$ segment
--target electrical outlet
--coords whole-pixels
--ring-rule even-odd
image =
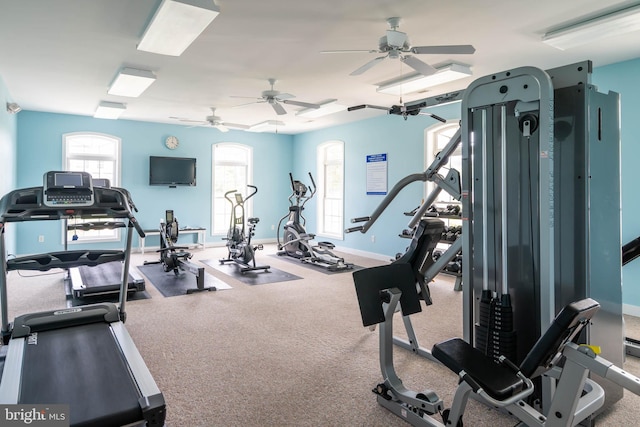
[[[38,237],[38,241],[39,243],[43,243],[44,241],[44,235],[39,235]]]
[[[375,243],[375,235],[371,235],[371,242],[374,243]]]
[[[275,230],[275,226],[273,223],[271,226],[271,230]]]

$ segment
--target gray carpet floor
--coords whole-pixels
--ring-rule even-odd
[[[378,359],[378,333],[362,326],[351,274],[327,275],[270,256],[269,264],[304,279],[259,286],[248,286],[209,267],[206,271],[230,284],[232,289],[222,292],[209,292],[165,298],[152,286],[147,287],[151,299],[128,302],[126,326],[166,399],[167,426],[407,426],[405,422],[378,405],[371,390],[381,380]],[[412,318],[420,344],[427,349],[439,341],[462,334],[462,294],[453,290],[454,278],[442,275],[430,286],[434,304]],[[25,278],[14,271],[9,273],[9,295],[10,319],[19,314],[65,306],[62,272]],[[445,368],[402,349],[394,351],[396,369],[407,387],[417,390],[434,389],[447,406],[451,404],[457,381],[456,376]],[[627,392],[624,397],[597,418],[598,426],[625,426],[640,425],[640,397]],[[464,426],[512,427],[518,420],[471,401],[465,414]],[[225,247],[194,251],[193,261],[218,258],[225,255]],[[342,253],[348,261],[364,267],[379,265],[379,261]],[[640,337],[640,320],[627,317],[628,335]],[[640,376],[640,361],[629,356],[624,368]],[[135,254],[132,266],[154,259],[156,254]],[[402,322],[397,318],[397,336],[403,336]],[[275,247],[267,245],[263,254],[275,253]]]

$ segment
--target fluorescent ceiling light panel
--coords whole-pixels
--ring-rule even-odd
[[[180,56],[217,16],[220,10],[213,0],[163,0],[145,31],[137,48],[141,50],[164,55]]]
[[[308,118],[317,118],[321,117],[338,112],[346,110],[348,107],[337,103],[335,98],[327,101],[320,104],[320,108],[308,108],[298,111],[295,116],[298,116]]]
[[[636,5],[609,13],[593,18],[562,28],[547,33],[543,36],[542,41],[556,48],[563,50],[590,43],[600,39],[627,34],[631,32],[640,31],[640,5]]]
[[[113,119],[119,118],[122,113],[126,110],[126,106],[122,103],[118,103],[102,101],[99,105],[94,114],[94,118]]]
[[[130,68],[123,68],[118,74],[107,93],[113,95],[129,97],[139,97],[156,79],[155,75],[152,71],[141,70]]]
[[[450,64],[438,68],[436,73],[428,76],[425,76],[419,73],[413,73],[401,79],[384,82],[378,85],[377,92],[394,95],[401,95],[423,90],[427,88],[450,82],[471,76],[472,72],[469,66],[458,64]]]
[[[280,127],[284,126],[285,124],[284,122],[275,120],[269,120],[253,125],[247,131],[255,132],[276,131]]]

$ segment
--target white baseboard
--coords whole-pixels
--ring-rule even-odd
[[[370,252],[346,247],[336,246],[335,250],[342,252],[349,253],[354,255],[359,256],[370,258],[382,261],[391,261],[393,257],[388,255]]]
[[[623,304],[623,314],[634,316],[636,317],[640,317],[640,306],[638,306],[627,304]]]

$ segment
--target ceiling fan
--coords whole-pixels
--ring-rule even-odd
[[[215,128],[223,132],[228,132],[230,128],[243,129],[248,129],[251,127],[248,125],[225,122],[219,117],[215,115],[215,108],[211,107],[212,115],[207,116],[205,120],[193,120],[184,118],[176,117],[169,117],[172,119],[176,119],[182,122],[188,123],[192,123],[195,125],[207,125]]]
[[[236,106],[233,108],[242,107],[248,105],[262,103],[267,103],[271,105],[275,112],[279,115],[284,115],[288,113],[281,104],[286,104],[315,109],[320,108],[320,105],[304,102],[291,100],[296,96],[286,93],[282,93],[274,89],[275,79],[271,78],[268,81],[272,89],[263,91],[260,98],[239,96],[231,96],[235,98],[247,98],[256,99],[256,101],[249,103]]]
[[[427,106],[427,102],[422,102],[410,105],[406,105],[401,101],[400,105],[394,105],[390,108],[381,106],[366,104],[350,107],[346,110],[350,111],[354,111],[366,108],[370,108],[384,110],[389,114],[398,115],[402,116],[407,121],[408,116],[425,115],[433,118],[441,122],[446,123],[447,120],[441,117],[431,113],[420,111]]]
[[[381,53],[385,55],[377,57],[355,70],[350,75],[360,75],[386,58],[398,59],[407,65],[425,76],[433,74],[437,71],[434,67],[420,60],[410,54],[474,54],[475,48],[471,45],[418,46],[412,47],[406,33],[398,31],[400,20],[399,16],[386,19],[390,29],[386,31],[386,35],[380,38],[378,49],[370,50],[337,50],[323,51],[320,53],[357,53],[361,52],[372,53]]]

